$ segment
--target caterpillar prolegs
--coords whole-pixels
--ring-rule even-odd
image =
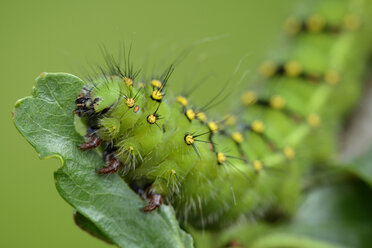
[[[75,128],[87,141],[79,147],[85,150],[98,148],[107,166],[97,171],[102,174],[118,172],[129,185],[149,203],[142,211],[149,212],[154,211],[164,202],[172,204],[181,223],[187,223],[200,228],[217,228],[233,222],[240,217],[257,212],[262,213],[273,207],[283,212],[290,211],[287,203],[288,187],[298,188],[290,191],[294,199],[299,193],[301,181],[305,170],[313,161],[330,159],[330,151],[320,151],[325,139],[331,140],[328,144],[332,144],[340,119],[355,99],[353,93],[360,90],[359,80],[365,67],[368,48],[359,30],[362,22],[358,8],[346,1],[327,1],[312,2],[306,13],[291,17],[285,23],[284,27],[288,37],[286,45],[279,48],[259,69],[260,78],[253,88],[242,94],[234,111],[225,115],[212,116],[205,111],[209,106],[200,107],[191,103],[187,95],[173,96],[167,89],[174,67],[170,66],[163,74],[153,78],[138,79],[139,72],[134,70],[128,59],[123,66],[108,54],[106,58],[106,67],[100,75],[87,81],[76,101]]]

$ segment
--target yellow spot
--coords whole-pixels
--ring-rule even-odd
[[[360,26],[361,25],[361,21],[359,17],[355,15],[351,14],[349,15],[348,15],[344,18],[343,27],[347,30],[349,31],[353,31],[357,30]]]
[[[276,95],[274,96],[272,96],[269,101],[271,107],[275,109],[278,109],[279,110],[284,108],[286,103],[283,97]]]
[[[225,157],[224,153],[220,152],[217,152],[217,161],[219,165],[220,163],[220,165],[224,163],[226,160],[226,155]]]
[[[315,14],[309,17],[306,22],[307,28],[312,32],[319,32],[324,28],[325,24],[325,23],[324,19],[320,16]]]
[[[138,85],[139,88],[144,88],[145,86],[146,85],[142,82],[138,83]]]
[[[253,166],[256,171],[259,172],[263,169],[263,167],[262,163],[258,160],[254,160],[253,162]]]
[[[176,101],[182,105],[182,106],[186,107],[188,105],[188,101],[186,97],[182,96],[178,96],[177,98],[176,96]]]
[[[258,99],[258,98],[255,92],[251,91],[249,91],[244,93],[243,93],[241,97],[241,101],[244,106],[248,106],[256,103]]]
[[[225,124],[228,126],[232,126],[236,125],[237,119],[235,116],[231,115],[227,115],[225,118]]]
[[[301,29],[301,21],[298,19],[294,17],[291,17],[286,20],[284,25],[284,29],[287,33],[291,35],[295,35],[299,33]]]
[[[310,114],[307,118],[307,120],[310,126],[313,127],[319,127],[321,123],[321,119],[320,119],[319,115],[312,113],[314,114]]]
[[[243,142],[244,140],[244,139],[243,135],[239,132],[233,132],[232,134],[232,138],[235,142],[239,144]]]
[[[154,91],[153,91],[151,96],[153,100],[160,101],[161,101],[163,96],[161,91],[157,90],[156,90]]]
[[[152,114],[148,116],[147,119],[148,123],[150,124],[154,124],[156,122],[157,118],[155,115]]]
[[[259,70],[261,75],[267,78],[269,78],[276,74],[277,68],[276,64],[271,61],[266,61],[260,66]]]
[[[198,112],[196,115],[197,118],[203,123],[205,123],[207,119],[207,117],[205,113],[203,112]]]
[[[286,158],[290,160],[294,159],[295,155],[295,152],[292,147],[286,146],[283,150],[283,152]]]
[[[294,61],[290,61],[285,64],[284,69],[287,76],[291,77],[295,77],[299,76],[302,72],[302,66],[299,62],[292,60]]]
[[[131,146],[129,146],[128,149],[129,151],[133,151],[135,149]]]
[[[135,102],[133,98],[127,98],[126,103],[126,105],[130,108],[132,108],[135,104]]]
[[[152,80],[151,83],[152,86],[157,88],[161,88],[162,87],[162,83],[158,80]]]
[[[133,80],[131,78],[125,77],[123,79],[127,86],[133,86]]]
[[[172,176],[173,175],[177,174],[176,173],[176,172],[173,168],[171,171]]]
[[[208,127],[212,133],[216,133],[218,131],[219,127],[217,123],[212,121],[208,123]]]
[[[265,128],[265,127],[262,121],[258,120],[256,120],[252,122],[251,127],[254,132],[259,133],[263,133]]]
[[[185,138],[184,138],[187,145],[192,145],[194,142],[194,137],[191,135],[186,135]]]
[[[192,109],[190,109],[186,110],[186,114],[185,112],[187,118],[191,121],[191,120],[195,119],[196,114],[195,113]]]
[[[326,72],[325,77],[325,82],[331,85],[335,85],[339,83],[340,79],[340,76],[338,72],[334,70],[329,70],[331,71]]]

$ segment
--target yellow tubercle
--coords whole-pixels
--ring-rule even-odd
[[[270,98],[269,103],[272,108],[280,110],[284,108],[286,103],[285,99],[282,97],[278,95],[275,95]]]
[[[187,145],[192,145],[194,142],[194,137],[191,135],[186,135],[185,138],[184,138]]]
[[[244,93],[243,93],[241,97],[241,101],[244,106],[247,106],[252,105],[256,103],[258,99],[258,97],[256,93],[252,91],[248,91]]]
[[[259,70],[260,74],[266,78],[270,78],[270,77],[274,76],[277,70],[277,66],[274,62],[270,61],[266,61],[261,65]]]
[[[217,152],[217,160],[218,164],[222,165],[226,160],[226,158],[225,154],[221,152]]]
[[[188,101],[186,97],[182,96],[178,96],[177,98],[176,96],[176,101],[182,105],[182,106],[186,107],[188,105]]]
[[[315,128],[320,126],[321,122],[321,118],[317,114],[313,113],[309,115],[308,114],[307,121],[310,126]]]
[[[235,142],[238,144],[242,143],[244,141],[244,137],[243,137],[242,133],[238,132],[233,132],[232,134],[232,138],[234,141]]]
[[[325,26],[325,21],[320,15],[314,14],[316,15],[312,15],[307,19],[306,24],[307,28],[312,32],[318,32],[322,31],[322,30]]]
[[[131,86],[133,86],[133,80],[131,78],[125,77],[123,79],[125,83],[128,87]]]
[[[151,81],[151,84],[153,87],[160,88],[162,87],[162,85],[161,81],[155,79]]]
[[[226,116],[225,116],[224,120],[225,119],[224,123],[228,126],[232,126],[236,125],[237,121],[237,118],[233,115],[230,114]]]
[[[285,156],[288,160],[291,160],[295,158],[295,152],[292,147],[288,146],[286,146],[283,150],[283,152]]]
[[[303,70],[302,65],[298,62],[294,60],[287,62],[284,67],[285,72],[287,76],[291,77],[295,77],[299,76],[302,72]]]
[[[253,162],[253,166],[256,171],[257,172],[258,172],[262,171],[263,167],[262,163],[258,160],[254,160]]]
[[[150,124],[154,124],[156,122],[157,118],[155,115],[152,114],[148,116],[147,119],[148,123]]]
[[[151,96],[153,100],[157,101],[161,101],[163,96],[162,92],[158,90],[154,90],[156,91],[153,91]]]
[[[212,121],[207,124],[209,129],[212,133],[216,133],[218,131],[219,127],[217,123]]]
[[[260,134],[264,132],[265,127],[262,121],[258,120],[256,120],[252,122],[251,127],[254,132],[259,133],[260,133]]]
[[[186,116],[190,121],[195,119],[196,114],[195,113],[192,109],[187,109],[185,114]]]
[[[135,102],[133,98],[127,98],[126,101],[126,105],[130,108],[132,108],[135,104]]]
[[[205,113],[203,112],[198,112],[196,115],[197,118],[203,123],[205,123],[207,121],[207,117]]]

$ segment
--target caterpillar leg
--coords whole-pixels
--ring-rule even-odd
[[[151,193],[149,196],[149,204],[146,206],[145,207],[143,211],[146,212],[151,212],[155,210],[156,209],[161,206],[162,202],[162,195],[160,194],[155,193]]]
[[[101,144],[102,140],[102,139],[95,134],[91,134],[87,136],[87,142],[78,146],[82,150],[88,150],[96,148]]]
[[[99,170],[98,171],[99,174],[109,174],[118,171],[122,166],[122,165],[121,161],[114,157],[112,157],[109,161],[109,165]]]
[[[161,175],[157,175],[157,177],[147,189],[146,194],[147,198],[149,201],[148,205],[144,208],[144,212],[150,212],[155,210],[161,206],[162,202],[162,196],[164,196],[174,192],[179,192],[180,183],[179,178],[176,174],[176,170],[178,167],[176,163],[172,160],[168,160],[161,163],[161,168],[159,165]]]

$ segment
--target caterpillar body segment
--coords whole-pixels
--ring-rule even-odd
[[[89,81],[76,100],[76,130],[87,137],[86,143],[81,145],[82,150],[98,148],[102,153],[107,166],[99,170],[100,174],[118,172],[129,185],[144,192],[149,202],[143,209],[147,213],[155,210],[163,203],[172,203],[181,222],[200,228],[218,228],[228,225],[240,217],[256,213],[264,214],[267,209],[275,208],[284,213],[292,211],[301,188],[302,176],[311,163],[318,160],[329,160],[334,148],[334,129],[339,128],[339,120],[354,100],[355,95],[343,100],[339,92],[355,92],[360,89],[360,85],[351,83],[360,79],[367,51],[364,46],[356,47],[361,40],[357,30],[361,25],[358,15],[349,8],[348,1],[325,0],[314,3],[308,13],[286,22],[285,28],[290,37],[288,46],[262,65],[260,69],[262,89],[256,92],[249,90],[241,95],[239,106],[241,114],[237,115],[230,114],[213,117],[198,108],[186,96],[172,96],[166,87],[173,70],[172,66],[159,77],[141,81],[136,79],[137,74],[123,70],[113,62],[108,63],[108,67],[101,76]],[[357,61],[360,65],[354,68],[349,64]],[[331,147],[325,150],[321,147]]]

